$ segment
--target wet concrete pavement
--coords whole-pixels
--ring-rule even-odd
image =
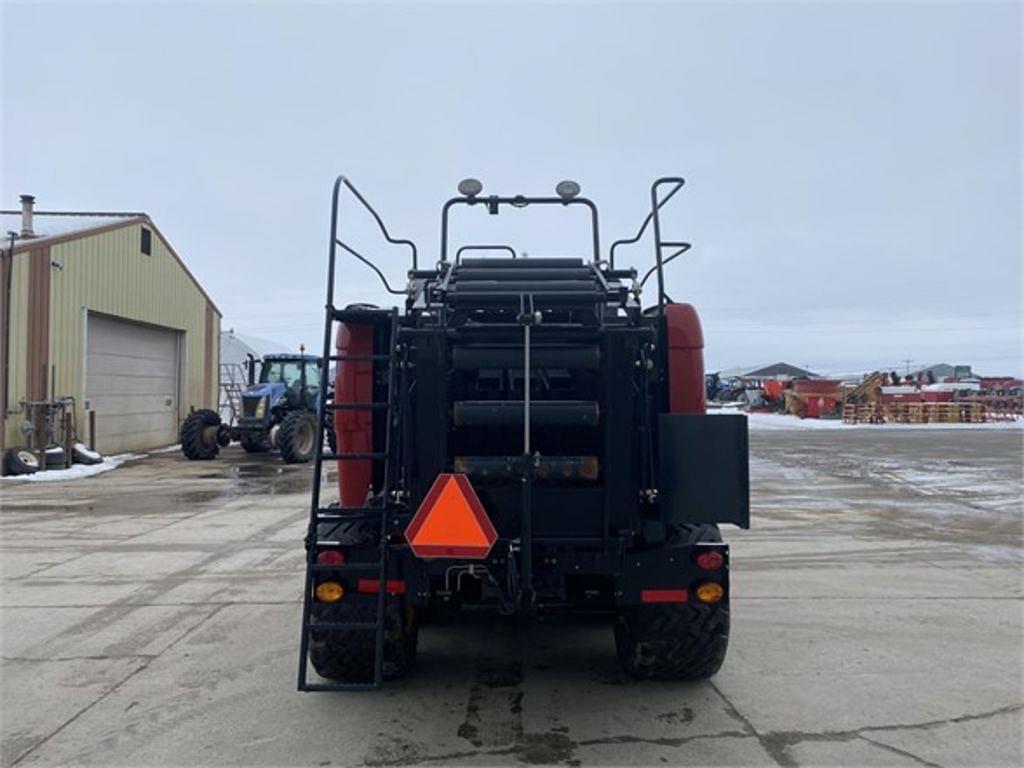
[[[175,454],[158,454],[80,483],[0,484],[2,553],[2,764],[155,765],[539,764],[600,765],[1020,765],[1022,761],[1022,532],[1021,430],[886,430],[752,432],[753,530],[724,532],[733,547],[733,629],[727,664],[710,683],[635,683],[618,672],[611,630],[601,620],[499,620],[478,611],[423,630],[416,674],[371,694],[299,694],[294,691],[309,470],[231,449],[218,462],[189,464]]]

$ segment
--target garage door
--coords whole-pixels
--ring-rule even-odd
[[[170,445],[177,441],[180,331],[139,324],[90,313],[87,326],[86,386],[86,408],[96,411],[96,431],[97,447],[101,452],[110,453],[138,450]]]

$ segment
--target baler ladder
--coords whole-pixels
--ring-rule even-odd
[[[378,323],[386,318],[389,322],[389,353],[377,355],[330,355],[327,347],[323,356],[322,382],[319,397],[319,439],[315,450],[311,511],[307,536],[307,563],[304,592],[298,687],[299,691],[343,691],[379,688],[383,680],[385,621],[388,587],[388,519],[394,510],[392,504],[396,467],[392,459],[392,441],[395,421],[392,417],[396,402],[396,370],[399,365],[397,339],[398,319],[396,310],[362,309],[337,309],[327,304],[327,335],[328,340],[335,321],[366,322]],[[307,679],[309,636],[313,632],[375,632],[373,681],[364,683],[311,683]],[[377,593],[375,620],[371,622],[316,622],[313,617],[316,575],[325,572],[333,574],[348,573],[375,573]],[[324,461],[340,461],[363,460],[384,461],[383,482],[377,501],[361,507],[321,506],[320,495]],[[360,410],[383,411],[387,420],[384,451],[323,453],[324,422],[339,410]],[[331,363],[344,361],[388,362],[387,397],[385,402],[359,403],[336,402],[327,398],[326,373]],[[333,535],[346,524],[372,522],[378,523],[378,560],[366,563],[318,564],[317,554],[343,545]]]

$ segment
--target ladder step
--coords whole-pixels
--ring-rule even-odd
[[[374,682],[369,683],[305,683],[300,690],[308,692],[334,692],[361,691],[379,689],[381,686]]]
[[[324,408],[329,411],[352,410],[387,410],[391,408],[391,404],[382,402],[363,403],[347,402],[343,403],[327,402]]]
[[[317,522],[328,522],[361,519],[365,519],[373,517],[380,518],[385,511],[384,507],[329,507],[317,509]]]
[[[387,458],[387,452],[353,452],[349,453],[321,453],[321,460],[326,461],[349,460],[381,460]]]
[[[311,630],[316,629],[335,631],[376,631],[379,625],[378,622],[336,622],[312,623],[306,624],[306,628]]]
[[[368,308],[348,309],[340,309],[332,307],[330,311],[332,319],[338,321],[378,321],[392,318],[394,314],[393,310],[387,309],[372,309]]]
[[[385,362],[390,360],[392,356],[385,354],[343,354],[329,356],[328,360],[334,362],[344,361],[357,362]]]

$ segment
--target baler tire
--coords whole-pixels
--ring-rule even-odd
[[[265,453],[269,451],[269,444],[265,435],[254,437],[248,434],[244,434],[240,436],[239,442],[247,453]]]
[[[668,539],[668,546],[691,546],[701,542],[721,543],[723,540],[718,526],[714,524],[670,524],[667,531]]]
[[[325,421],[325,430],[328,447],[331,453],[337,453],[337,436],[333,425],[329,419]]]
[[[374,678],[375,632],[366,630],[343,631],[333,630],[317,631],[314,623],[309,643],[309,659],[318,675],[327,679],[345,683],[372,683]],[[411,608],[395,604],[386,606],[383,675],[384,679],[390,680],[402,677],[408,673],[414,664],[418,637],[418,618]],[[341,602],[329,605],[319,605],[314,608],[314,622],[372,622],[376,621],[376,601],[345,602],[347,598],[343,597]]]
[[[183,454],[190,460],[210,460],[216,458],[219,452],[219,446],[216,439],[216,433],[213,433],[213,439],[208,441],[204,437],[210,427],[217,428],[221,425],[220,415],[209,409],[201,409],[190,413],[183,423],[180,433],[180,441]]]
[[[620,661],[627,672],[637,678],[667,680],[696,680],[710,678],[720,669],[726,655],[729,630],[729,604],[711,605],[688,603],[684,604],[651,604],[626,608],[619,614],[615,629],[616,643]],[[689,547],[702,542],[721,543],[722,539],[719,527],[713,524],[675,524],[667,526],[667,548]]]
[[[615,634],[619,659],[626,672],[636,678],[662,680],[699,680],[711,678],[720,668],[726,655],[729,627],[729,610],[727,606],[713,606],[693,604],[653,604],[634,607],[623,611],[618,618]]]
[[[277,440],[282,459],[287,463],[305,463],[311,460],[315,446],[317,427],[315,414],[308,411],[294,411],[286,415],[280,426]]]

